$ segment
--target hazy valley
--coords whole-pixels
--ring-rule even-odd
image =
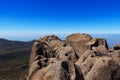
[[[18,80],[21,78],[19,77],[24,77],[26,75],[27,77],[28,72],[28,68],[29,58],[31,50],[31,47],[33,43],[33,41],[26,42],[18,41],[12,41],[4,39],[0,39],[0,80]]]

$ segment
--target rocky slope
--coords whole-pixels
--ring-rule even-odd
[[[5,39],[0,39],[0,80],[19,80],[21,78],[23,80],[24,80],[28,73],[29,59],[30,54],[31,50],[31,47],[33,43],[33,41],[26,42],[18,41],[13,41]]]
[[[82,34],[77,33],[69,35],[65,41],[60,40],[57,36],[53,35],[43,37],[35,41],[33,45],[30,59],[29,66],[29,74],[27,78],[27,80],[120,80],[120,46],[118,45],[115,46],[114,49],[109,49],[107,43],[105,39],[101,38],[93,38],[88,34]]]
[[[23,48],[31,48],[31,44],[32,45],[34,41],[35,40],[26,42],[20,41],[14,41],[1,38],[0,39],[0,50],[1,52],[4,51],[9,51]],[[0,53],[1,54],[3,53]]]

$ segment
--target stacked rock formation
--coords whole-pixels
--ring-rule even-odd
[[[65,41],[60,40],[57,36],[54,35],[46,36],[35,41],[33,45],[30,59],[29,70],[29,74],[27,80],[120,80],[120,50],[118,45],[116,50],[116,45],[112,51],[108,48],[106,40],[102,38],[92,38],[90,35],[86,34],[74,33],[76,34],[69,35]]]

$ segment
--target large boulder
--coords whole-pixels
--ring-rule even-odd
[[[45,57],[48,58],[55,57],[56,54],[54,53],[54,49],[56,46],[63,45],[63,43],[58,37],[54,35],[49,35],[51,36],[46,36],[36,40],[33,45],[32,48],[30,59],[30,66],[34,60],[36,56],[40,55]]]
[[[120,44],[116,44],[114,47],[114,50],[120,50]]]
[[[94,38],[92,39],[86,44],[89,45],[89,48],[101,46],[104,46],[107,50],[108,48],[107,41],[103,38]]]
[[[55,52],[54,54],[53,48],[52,50],[50,46],[49,48],[49,45],[45,42],[35,42],[33,45],[31,54],[30,59],[30,66],[34,61],[36,56],[40,55],[47,58],[50,58],[55,56]]]
[[[72,47],[75,51],[78,57],[79,57],[88,49],[90,48],[85,44],[93,38],[91,36],[87,34],[83,34],[75,33],[76,34],[72,34],[68,36],[67,35],[66,44],[67,44],[71,46],[72,46]]]
[[[81,71],[84,77],[86,76],[93,66],[96,61],[97,58],[99,58],[95,56],[97,56],[96,52],[95,54],[94,51],[90,50],[87,50],[78,60],[75,64],[77,65],[80,70],[81,68]]]
[[[83,80],[83,78],[81,74],[78,75],[81,75],[79,77],[75,76],[79,74],[78,73],[76,75],[76,69],[74,65],[71,61],[62,61],[58,60],[57,62],[55,59],[54,63],[52,60],[52,64],[51,62],[47,67],[45,67],[39,70],[34,74],[30,80]]]
[[[109,51],[105,46],[101,45],[97,47],[92,47],[92,50],[96,52],[99,56],[110,56],[110,52]]]
[[[57,50],[57,54],[56,58],[64,60],[69,60],[73,62],[76,62],[78,58],[77,58],[76,54],[72,48],[71,46],[64,46],[66,47],[62,47]]]
[[[112,56],[108,55],[101,55],[97,52],[92,50],[87,50],[78,60],[75,64],[76,64],[76,66],[80,69],[82,74],[83,74],[84,78],[84,80],[119,80],[120,78],[120,68],[119,61],[120,61],[118,57],[119,57],[119,53],[118,52],[114,52]],[[110,54],[109,52],[108,54]]]
[[[113,50],[115,51],[111,52],[112,57],[116,63],[118,63],[120,66],[120,50]]]
[[[102,38],[93,38],[88,34],[83,34],[75,33],[77,34],[72,34],[68,36],[66,40],[66,44],[71,45],[69,46],[73,46],[72,47],[75,51],[78,57],[79,57],[87,50],[93,49],[91,48],[93,47],[97,47],[101,45],[105,47],[107,50],[108,48],[108,46],[106,40]]]
[[[117,80],[112,78],[117,74],[114,74],[114,70],[115,72],[118,68],[118,65],[116,64],[112,58],[108,57],[99,57],[101,58],[97,59],[95,63],[89,72],[85,77],[85,80]]]

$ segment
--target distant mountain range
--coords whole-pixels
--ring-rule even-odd
[[[24,48],[31,48],[32,43],[33,45],[34,40],[32,41],[25,42],[19,41],[13,41],[5,39],[0,38],[0,50],[12,50]]]

